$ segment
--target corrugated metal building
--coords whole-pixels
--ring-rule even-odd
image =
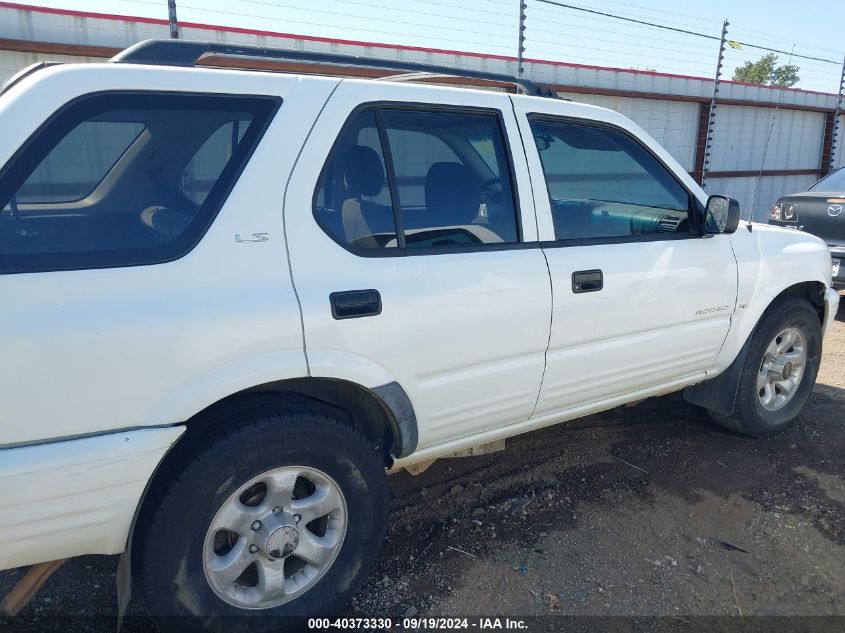
[[[754,218],[765,220],[770,206],[779,196],[804,189],[825,173],[832,151],[832,136],[836,95],[795,89],[782,90],[733,82],[721,83],[706,189],[737,197],[746,211],[754,203]],[[695,178],[701,180],[713,81],[709,79],[623,69],[526,59],[525,77],[552,87],[565,97],[614,109],[630,117],[662,143]],[[143,39],[170,37],[167,20],[88,13],[0,2],[0,82],[28,65],[46,59],[71,62],[100,61]],[[516,58],[426,48],[324,38],[183,22],[180,26],[181,38],[360,55],[452,66],[465,69],[515,74]],[[833,157],[835,166],[845,165],[845,144],[840,142]],[[302,70],[294,64],[275,62],[259,66],[283,70]],[[845,114],[840,117],[840,139],[845,128]],[[771,137],[764,156],[765,140],[771,128]],[[377,77],[380,73],[367,71],[361,74]],[[778,99],[781,103],[772,126]]]

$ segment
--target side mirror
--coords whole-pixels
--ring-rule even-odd
[[[704,234],[729,234],[736,231],[740,220],[740,208],[739,203],[736,199],[722,195],[711,195],[708,199],[705,212]]]

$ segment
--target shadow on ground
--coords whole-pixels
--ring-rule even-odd
[[[684,402],[679,393],[511,439],[505,452],[482,457],[439,461],[420,477],[401,474],[393,477],[394,509],[390,540],[371,583],[360,593],[353,612],[361,614],[385,609],[394,616],[411,607],[430,613],[479,613],[480,606],[510,605],[504,613],[547,613],[549,594],[568,597],[555,612],[632,615],[737,614],[728,576],[732,573],[742,585],[751,612],[790,614],[845,614],[845,463],[845,437],[841,421],[845,390],[827,386],[824,394],[814,394],[796,426],[776,438],[754,441],[717,428],[703,411]],[[476,578],[490,579],[473,587]]]
[[[845,390],[829,386],[813,395],[795,428],[768,440],[751,440],[719,429],[701,409],[688,405],[677,393],[514,438],[503,453],[437,462],[418,478],[401,472],[391,478],[393,510],[388,538],[373,575],[349,608],[348,615],[369,616],[503,614],[735,614],[745,603],[745,613],[845,614],[845,433],[842,426]],[[115,614],[114,557],[85,557],[67,563],[28,609],[28,616]],[[149,631],[152,622],[142,617],[130,621],[124,631]],[[21,572],[0,573],[0,593],[6,591]],[[129,612],[143,616],[143,607],[134,602]],[[73,626],[78,631],[90,630],[84,622]]]

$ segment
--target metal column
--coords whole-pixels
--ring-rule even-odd
[[[179,33],[176,9],[176,4],[175,0],[168,0],[168,13],[170,32],[170,39],[179,39]]]
[[[840,126],[839,121],[842,111],[843,99],[845,99],[845,59],[843,63],[840,79],[836,107],[834,111],[833,118],[832,132],[830,142],[830,148],[829,163],[826,167],[828,172],[834,169],[836,158],[836,148],[838,140],[839,128]]]
[[[525,4],[525,0],[518,0],[520,9],[519,14],[519,30],[518,37],[517,60],[517,78],[521,77],[524,71],[523,64],[523,57],[525,50],[525,24],[527,4]]]
[[[707,125],[706,143],[705,145],[701,176],[701,186],[705,188],[707,174],[709,170],[710,154],[712,144],[720,80],[723,65],[727,34],[729,23],[726,19],[723,23],[716,70],[714,78],[713,92],[710,103]]]

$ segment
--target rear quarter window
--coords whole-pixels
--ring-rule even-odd
[[[198,205],[203,203],[239,144],[251,121],[251,116],[246,114],[242,117],[237,118],[224,124],[205,141],[187,165],[180,178],[180,189],[184,195]]]
[[[239,97],[198,94],[165,94],[141,92],[90,95],[69,104],[38,130],[0,171],[0,273],[31,272],[153,264],[176,259],[192,249],[209,227],[261,137],[280,101],[269,97]]]

